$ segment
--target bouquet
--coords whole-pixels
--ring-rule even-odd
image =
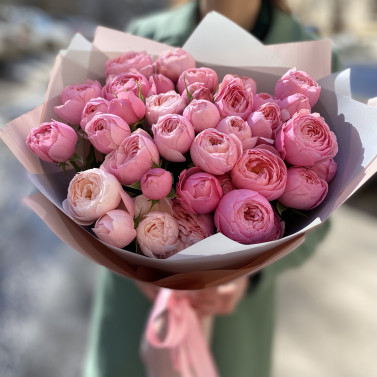
[[[212,14],[197,29],[182,50],[100,27],[92,44],[77,35],[68,50],[57,57],[43,106],[17,119],[2,129],[1,136],[30,173],[30,178],[42,194],[33,195],[27,202],[64,241],[83,254],[114,271],[134,279],[169,288],[195,289],[214,286],[258,270],[289,253],[303,241],[306,233],[320,224],[376,171],[376,155],[373,149],[376,134],[367,121],[375,116],[376,110],[352,100],[347,94],[347,72],[317,80],[328,72],[331,47],[327,41],[265,47],[227,21]],[[311,59],[291,60],[298,48],[306,55],[320,48],[328,64],[315,65]],[[218,40],[211,31],[213,21],[223,23],[222,30],[231,42],[220,49],[204,47],[215,45]],[[217,57],[212,51],[230,51]]]

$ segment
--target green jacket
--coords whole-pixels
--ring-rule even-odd
[[[328,222],[308,235],[306,241],[296,250],[279,261],[265,268],[252,279],[248,293],[232,315],[219,317],[215,320],[212,344],[212,350],[222,377],[268,377],[270,372],[272,346],[274,327],[275,280],[278,275],[286,269],[299,266],[310,257],[327,232]],[[88,353],[84,369],[84,377],[144,377],[144,370],[139,358],[139,344],[150,307],[150,304],[138,290],[132,282],[107,270],[101,269],[95,298]],[[128,31],[141,36],[175,46],[181,46],[197,26],[197,3],[189,3],[180,7],[136,20],[129,25]],[[290,16],[277,9],[268,6],[264,3],[256,27],[251,31],[265,43],[275,43],[306,40],[316,38],[301,27],[299,23]]]

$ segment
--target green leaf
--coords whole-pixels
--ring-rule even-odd
[[[184,74],[183,77],[183,78],[185,86],[186,93],[189,100],[191,102],[193,98],[191,94],[188,89],[187,83],[186,82],[186,78]]]
[[[282,203],[278,202],[276,204],[276,208],[281,218],[281,215],[282,217],[284,211],[288,209],[288,207],[284,206]]]
[[[143,96],[142,95],[140,86],[138,80],[136,80],[136,82],[138,89],[138,93],[139,97],[143,102],[145,101]]]
[[[292,212],[296,214],[304,217],[308,219],[309,219],[309,216],[305,213],[296,209],[292,209]]]
[[[163,162],[161,160],[160,164],[158,164],[154,161],[152,159],[152,167],[155,168],[160,168],[161,166],[159,165]]]
[[[176,197],[176,193],[173,187],[172,188],[168,195],[166,196],[170,199],[174,199]]]
[[[140,222],[141,218],[141,211],[137,217],[134,217],[134,228],[136,229],[138,226]]]
[[[132,189],[141,190],[141,185],[140,180],[130,185],[127,185],[125,186]]]

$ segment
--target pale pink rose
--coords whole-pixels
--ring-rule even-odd
[[[277,98],[272,96],[268,93],[265,93],[261,92],[263,93],[258,93],[253,96],[253,112],[259,109],[259,107],[260,107],[266,103],[270,102],[274,102],[278,104],[280,103],[280,99]]]
[[[197,82],[199,83],[194,83],[189,85],[186,90],[185,88],[181,93],[181,95],[187,105],[189,104],[191,100],[195,99],[199,100],[201,99],[206,100],[210,102],[212,102],[213,97],[211,91],[202,83]]]
[[[249,149],[244,152],[235,165],[231,172],[232,183],[237,187],[243,189],[248,189],[256,191],[271,201],[278,198],[284,191],[287,179],[287,169],[283,160],[271,152],[265,149]]]
[[[183,249],[183,245],[179,237],[179,230],[177,222],[169,213],[155,211],[157,212],[151,212],[145,215],[145,216],[139,224],[136,230],[137,234],[137,241],[140,249],[143,254],[151,258],[165,259],[175,254]]]
[[[80,124],[81,128],[84,130],[87,123],[89,121],[98,113],[108,113],[108,111],[109,101],[101,97],[97,97],[91,99],[86,103],[82,112]]]
[[[161,74],[153,74],[149,77],[149,81],[151,85],[151,89],[149,93],[148,92],[148,96],[164,93],[174,90],[175,90],[175,88],[174,84],[170,79],[165,76]]]
[[[123,119],[127,124],[131,125],[143,119],[145,112],[145,104],[135,93],[131,91],[117,93],[117,98],[113,98],[109,103],[108,111],[106,112],[117,115]]]
[[[333,179],[336,173],[337,169],[337,164],[334,160],[333,158],[327,160],[318,162],[314,164],[311,168],[313,170],[317,173],[320,178],[325,179],[327,183],[330,183]]]
[[[288,172],[286,188],[283,194],[278,199],[284,206],[291,208],[307,210],[315,208],[322,203],[328,192],[328,185],[326,181],[320,178],[314,170],[303,167],[293,167],[288,168]]]
[[[229,238],[237,242],[244,244],[253,244],[275,240],[276,234],[275,215],[272,206],[266,198],[252,190],[241,189],[239,190],[233,190],[224,195],[220,201],[215,212],[214,219],[217,230]]]
[[[238,137],[242,144],[244,150],[249,149],[254,147],[257,141],[257,137],[252,137],[252,133],[250,127],[247,122],[238,116],[229,116],[224,118],[220,121],[216,127],[217,130],[225,134],[233,134]]]
[[[127,72],[132,69],[139,71],[144,74],[144,76],[148,77],[154,72],[154,68],[153,61],[152,57],[144,51],[139,52],[135,51],[128,51],[128,52],[107,61],[105,65],[105,73],[106,77],[113,75],[117,75],[121,73]]]
[[[94,168],[77,173],[71,181],[69,185],[67,198],[63,203],[63,209],[78,223],[82,225],[89,225],[105,214],[109,211],[117,208],[121,200],[121,191],[123,190],[117,179],[111,174],[100,169]]]
[[[60,117],[64,120],[75,125],[79,125],[81,120],[82,113],[86,103],[92,98],[96,98],[101,96],[102,88],[99,82],[87,79],[84,83],[80,84],[75,84],[66,86],[63,90],[60,96],[61,105],[54,107],[54,112]]]
[[[179,232],[179,236],[185,248],[186,248],[214,234],[214,227],[213,216],[210,214],[194,214],[189,212],[184,209],[180,203],[179,199],[175,199],[173,202],[173,216],[178,224]]]
[[[162,74],[170,79],[175,83],[176,83],[181,73],[188,69],[197,67],[194,58],[187,52],[180,48],[174,48],[176,49],[165,51],[160,53],[155,63],[156,64],[157,72],[158,73]]]
[[[194,99],[183,111],[183,116],[188,119],[194,128],[194,132],[198,133],[208,128],[216,128],[216,127],[220,120],[220,116],[219,112],[217,108],[213,103],[206,100],[198,100]]]
[[[172,203],[171,199],[165,197],[159,200],[154,202],[150,199],[143,195],[139,195],[134,198],[135,213],[135,217],[143,218],[147,213],[156,211],[170,213],[168,214],[173,215]]]
[[[249,125],[253,136],[256,136],[265,138],[274,139],[282,124],[282,121],[279,106],[274,102],[267,102],[262,105],[248,117],[247,122]]]
[[[214,102],[218,108],[222,118],[227,116],[236,115],[241,117],[242,119],[246,120],[252,111],[253,103],[253,95],[244,87],[243,82],[240,78],[236,77],[235,78],[221,82],[217,91],[214,98]]]
[[[150,199],[157,200],[161,199],[167,196],[170,192],[172,188],[172,177],[171,173],[164,169],[160,168],[155,168],[148,171],[142,176],[141,181],[141,188],[143,195]]]
[[[150,126],[156,123],[161,116],[169,114],[177,114],[181,115],[186,106],[184,99],[177,93],[173,90],[165,93],[150,96],[146,100],[146,108],[145,117],[147,121]]]
[[[240,76],[233,74],[226,74],[223,79],[223,83],[226,82],[228,82],[235,78],[240,78],[243,84],[244,88],[250,92],[253,97],[256,93],[257,89],[256,81],[251,78],[246,76]]]
[[[302,109],[305,109],[311,111],[311,108],[308,97],[306,95],[299,93],[295,93],[281,100],[279,104],[282,118],[283,122],[287,121],[289,119],[297,112]]]
[[[124,120],[118,116],[113,114],[98,113],[86,124],[85,131],[87,134],[90,141],[96,149],[102,153],[106,154],[117,148],[131,133],[129,125]]]
[[[337,140],[335,135],[331,130],[323,118],[317,113],[311,113],[307,110],[301,110],[297,113],[295,113],[291,119],[284,123],[275,139],[275,146],[283,159],[292,165],[301,166],[312,166],[317,162],[326,160],[333,157],[337,154],[338,148]]]
[[[224,195],[230,191],[237,188],[233,185],[229,172],[225,174],[215,176],[218,180],[222,188],[223,194]]]
[[[120,209],[116,209],[108,212],[97,220],[94,227],[92,229],[96,236],[102,241],[108,244],[119,248],[123,248],[130,244],[136,236],[136,231],[134,228],[134,223],[133,219],[128,212]]]
[[[159,152],[162,157],[169,161],[176,162],[183,162],[187,159],[182,155],[188,152],[195,137],[195,133],[191,124],[187,119],[180,115],[174,114],[168,114],[160,117],[157,123],[152,125],[152,130],[154,137],[154,141],[157,146]]]
[[[74,153],[78,139],[76,132],[72,127],[64,123],[52,120],[53,121],[40,124],[40,126],[31,129],[26,141],[29,148],[41,159],[47,162],[64,162],[70,159]]]
[[[105,86],[102,89],[102,97],[112,101],[113,98],[117,98],[118,94],[123,92],[132,91],[135,95],[139,97],[139,90],[144,99],[146,98],[151,88],[151,85],[146,77],[139,72],[135,70],[124,73],[121,73],[115,76],[110,76],[107,78]]]
[[[114,175],[122,185],[130,185],[140,180],[145,173],[152,168],[153,162],[157,164],[159,163],[159,155],[158,150],[151,138],[143,135],[143,134],[134,132],[121,143],[119,147],[108,154],[101,166],[102,169]]]
[[[182,171],[179,177],[179,182],[177,183],[176,190],[177,197],[180,199],[180,203],[188,212],[200,214],[210,213],[210,212],[214,211],[223,193],[219,182],[214,175],[204,172],[199,168],[190,168],[190,169]]]
[[[194,165],[211,174],[220,175],[230,171],[236,163],[239,157],[242,153],[242,142],[234,135],[227,135],[218,131],[215,129],[206,129],[198,134],[195,138],[190,149],[190,154]]]
[[[206,67],[201,67],[199,68],[191,68],[184,71],[180,76],[177,83],[177,88],[179,93],[181,93],[190,85],[194,83],[201,83],[213,93],[217,88],[218,82],[218,78],[217,74],[213,69]]]
[[[281,99],[285,98],[296,93],[301,93],[308,97],[311,108],[315,105],[319,99],[321,88],[315,80],[307,73],[303,71],[299,71],[294,68],[287,71],[277,82],[275,88],[275,96]]]

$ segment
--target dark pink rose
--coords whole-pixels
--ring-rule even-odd
[[[149,96],[164,93],[174,90],[175,90],[175,88],[174,84],[170,79],[165,76],[161,74],[154,74],[149,77],[149,81],[151,85],[151,89],[148,95]]]
[[[314,170],[303,167],[292,167],[288,169],[287,184],[284,192],[278,199],[284,206],[291,208],[307,210],[315,208],[322,203],[328,192],[328,185],[326,181],[320,178]]]
[[[181,93],[190,85],[194,83],[201,83],[213,93],[217,88],[218,82],[218,77],[216,72],[212,69],[205,67],[201,67],[199,68],[191,68],[184,71],[180,76],[177,83],[177,88],[179,93]]]
[[[252,190],[241,189],[231,191],[222,197],[216,209],[214,219],[217,230],[232,240],[245,244],[253,244],[275,240],[276,234],[275,215],[272,206],[265,197]]]
[[[140,182],[143,195],[150,199],[154,200],[158,200],[163,198],[167,196],[170,192],[172,188],[172,177],[171,173],[164,169],[160,168],[153,168],[145,173],[142,177]]]
[[[219,182],[216,177],[211,174],[204,172],[199,168],[190,168],[190,169],[182,171],[179,177],[179,181],[176,187],[176,192],[182,206],[187,211],[192,213],[203,214],[214,211],[222,195],[222,189]]]
[[[256,93],[257,89],[257,87],[256,83],[252,78],[244,76],[240,76],[233,74],[226,74],[223,79],[223,82],[228,82],[235,78],[240,78],[242,82],[245,89],[249,91],[252,95],[253,97]]]
[[[85,105],[81,116],[80,126],[84,131],[86,123],[92,119],[95,114],[100,113],[107,113],[108,109],[109,101],[101,97],[96,97],[98,98],[94,98],[90,99]]]
[[[294,68],[287,71],[277,82],[275,88],[275,96],[281,99],[283,99],[289,96],[297,93],[301,93],[308,97],[311,108],[315,105],[319,99],[321,88],[315,80],[311,78],[309,74],[303,71],[299,71]]]
[[[256,191],[271,201],[278,198],[284,191],[287,178],[287,169],[284,161],[273,153],[265,149],[247,149],[238,160],[231,172],[232,182],[237,188],[248,189]]]
[[[222,188],[223,194],[224,195],[230,191],[237,188],[233,185],[233,184],[229,173],[225,173],[227,174],[217,175],[216,177],[219,181]]]
[[[187,88],[187,91],[185,88],[181,93],[181,95],[187,105],[189,104],[191,100],[195,99],[199,100],[201,99],[206,100],[210,102],[212,102],[212,94],[210,90],[202,83],[197,82],[197,83],[190,84]],[[189,93],[190,95],[187,94]]]
[[[292,165],[301,166],[312,166],[317,162],[326,160],[333,157],[337,154],[338,148],[337,140],[335,135],[331,130],[323,118],[317,113],[311,113],[307,110],[301,110],[297,113],[295,113],[291,119],[284,123],[275,139],[275,146],[283,159]]]
[[[183,116],[188,119],[194,128],[195,132],[198,133],[208,128],[216,128],[216,127],[220,120],[220,116],[219,112],[217,108],[213,103],[206,100],[199,100],[193,99],[190,103],[183,111]]]
[[[287,121],[289,119],[297,112],[302,109],[309,110],[311,113],[311,108],[308,97],[306,95],[299,93],[295,93],[281,100],[279,104],[282,118],[283,122]]]
[[[318,162],[314,164],[311,168],[313,170],[317,173],[320,178],[325,179],[327,183],[330,183],[333,179],[336,173],[337,169],[337,164],[334,160],[333,158],[327,160]]]

